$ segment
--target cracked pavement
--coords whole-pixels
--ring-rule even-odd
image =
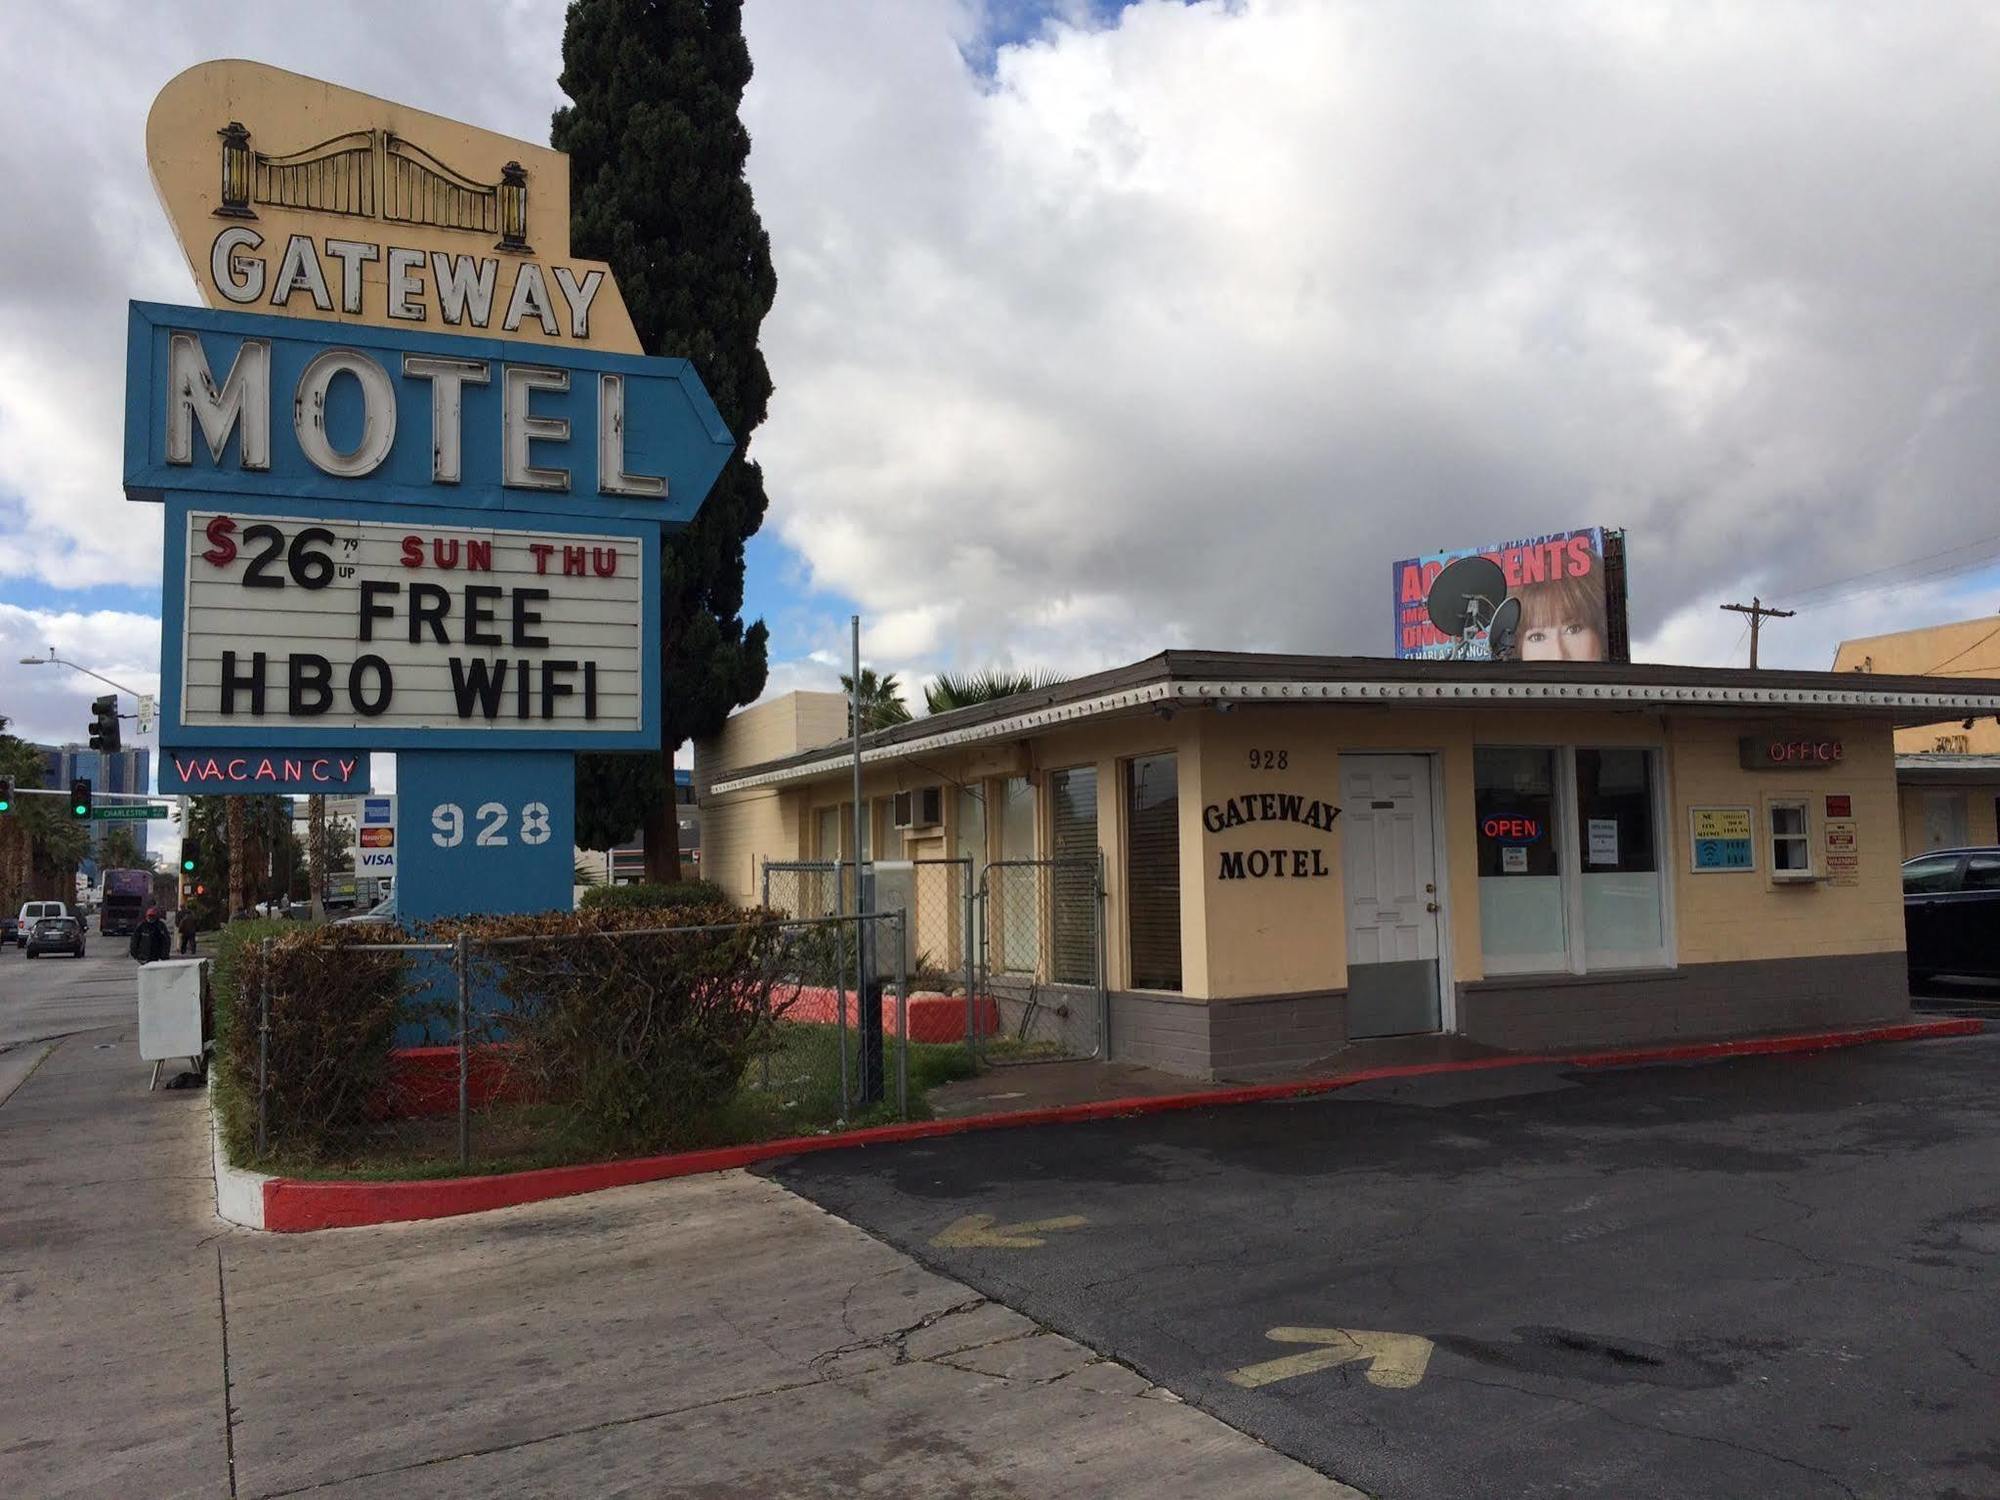
[[[31,1500],[126,1494],[211,1497],[770,1496],[1022,1497],[1226,1494],[1251,1500],[1352,1496],[1352,1492],[1179,1400],[1128,1368],[918,1263],[771,1182],[739,1173],[655,1184],[458,1219],[298,1236],[255,1235],[214,1218],[204,1098],[196,1091],[147,1092],[129,1021],[104,1025],[50,1048],[0,1106],[0,1495]]]
[[[1937,1497],[2000,1497],[2000,1296],[2000,1033],[1959,1040],[1707,1065],[1587,1072],[1542,1067],[1371,1084],[1314,1100],[977,1135],[772,1163],[768,1175],[1043,1326],[1098,1351],[1329,1476],[1397,1500],[1497,1497]],[[1297,1351],[1265,1336],[1280,1326],[1414,1333],[1435,1343],[1423,1381],[1411,1389],[1377,1388],[1357,1361],[1246,1389],[1225,1380],[1230,1370]],[[1029,1250],[936,1247],[937,1231],[969,1212],[1011,1222],[1081,1214],[1090,1222]]]

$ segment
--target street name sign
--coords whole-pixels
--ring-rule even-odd
[[[162,804],[93,804],[91,811],[93,819],[99,821],[143,821],[168,818],[171,809]]]

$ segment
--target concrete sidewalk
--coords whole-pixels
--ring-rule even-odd
[[[250,1234],[214,1220],[202,1094],[149,1093],[128,1031],[65,1040],[0,1109],[0,1294],[8,1311],[0,1385],[0,1495],[484,1496],[509,1495],[897,1496],[1120,1495],[1352,1496],[1351,1492],[1178,1401],[1128,1370],[947,1279],[770,1182],[737,1173],[653,1184],[462,1219],[290,1237]]]
[[[138,1061],[132,1027],[75,1034],[62,1040],[0,1106],[0,1449],[0,1495],[53,1499],[135,1493],[210,1497],[229,1494],[219,1269],[204,1095],[197,1090],[147,1092],[150,1065]]]

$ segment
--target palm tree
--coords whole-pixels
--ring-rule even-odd
[[[911,715],[901,696],[901,688],[894,673],[878,677],[874,669],[863,667],[860,676],[860,704],[864,731],[870,731],[909,721]],[[840,681],[852,704],[854,693],[854,680],[851,675],[843,674]],[[850,706],[848,732],[853,733],[853,714]]]
[[[126,827],[114,825],[106,831],[97,851],[97,861],[100,869],[154,869],[156,865],[155,857],[140,850],[136,836]]]
[[[1056,686],[1067,680],[1062,674],[1044,671],[1019,672],[990,668],[980,672],[959,674],[942,673],[924,686],[927,709],[934,714],[994,701],[1003,698]]]

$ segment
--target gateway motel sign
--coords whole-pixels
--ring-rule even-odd
[[[133,303],[129,323],[125,472],[127,497],[165,510],[162,746],[194,790],[264,791],[272,778],[237,769],[270,765],[290,785],[317,780],[284,769],[341,745],[342,782],[372,750],[398,753],[398,907],[404,919],[569,906],[576,750],[659,747],[659,538],[692,520],[734,444],[688,361],[643,357],[609,268],[568,256],[568,160],[557,153],[254,63],[204,63],[167,84],[148,121],[154,179],[209,308]]]

